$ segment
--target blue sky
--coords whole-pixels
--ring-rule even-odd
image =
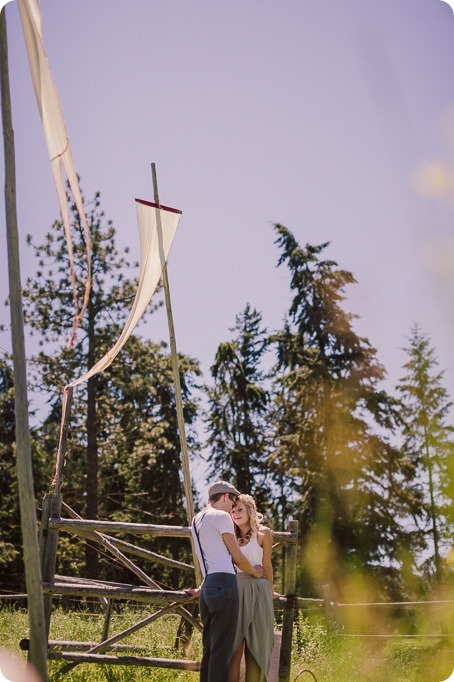
[[[100,190],[103,208],[118,230],[118,243],[137,255],[138,242],[134,198],[152,199],[150,162],[157,164],[161,203],[182,209],[183,215],[168,263],[178,350],[200,359],[206,376],[219,342],[228,339],[236,316],[248,302],[261,311],[269,330],[279,328],[291,299],[287,271],[278,268],[272,224],[279,221],[292,230],[301,244],[331,242],[327,255],[354,274],[359,283],[347,290],[346,308],[360,316],[354,328],[372,342],[389,373],[389,387],[397,381],[404,358],[401,348],[415,321],[430,335],[446,374],[446,385],[454,396],[453,337],[454,233],[454,14],[442,0],[286,0],[166,0],[41,0],[44,42],[60,96],[76,165],[86,197]],[[37,267],[24,239],[29,232],[39,240],[58,216],[58,205],[27,62],[17,5],[13,0],[6,7],[14,128],[15,132],[22,281]],[[154,339],[167,338],[165,315],[150,316],[140,332]],[[0,300],[7,298],[6,247],[0,249]],[[0,332],[0,348],[10,349],[8,332]],[[1,320],[8,323],[9,313],[2,307]]]

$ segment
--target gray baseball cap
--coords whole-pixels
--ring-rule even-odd
[[[217,481],[209,486],[208,491],[208,497],[210,498],[214,495],[222,493],[228,493],[239,496],[241,493],[231,484],[227,482],[223,481]]]

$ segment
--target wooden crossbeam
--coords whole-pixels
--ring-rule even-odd
[[[75,663],[91,663],[115,665],[157,667],[197,672],[200,668],[200,663],[196,661],[172,659],[131,656],[113,656],[98,654],[93,654],[74,652],[53,651],[48,654],[48,659],[67,661]]]
[[[186,603],[190,601],[190,595],[184,591],[157,590],[149,588],[132,586],[120,587],[116,587],[106,586],[102,584],[94,585],[90,585],[80,582],[66,583],[43,583],[43,590],[44,594],[61,595],[69,595],[85,597],[98,597],[130,600],[153,604],[162,606],[166,606],[173,602]]]
[[[143,549],[125,541],[115,538],[109,536],[108,538],[113,545],[123,550],[127,553],[147,559],[150,561],[166,565],[170,567],[180,569],[185,571],[194,572],[194,566],[185,563],[156,553],[149,550]]]
[[[89,531],[97,531],[102,533],[115,532],[126,532],[131,534],[164,537],[190,537],[190,528],[182,526],[171,526],[122,522],[118,522],[94,520],[87,520],[56,518],[52,518],[48,521],[50,527],[68,531],[77,534],[79,529]]]
[[[173,526],[125,522],[119,522],[95,520],[56,518],[49,519],[49,527],[70,532],[76,534],[80,531],[97,531],[101,533],[114,533],[125,532],[134,535],[145,535],[159,537],[191,537],[191,529],[186,526]],[[280,531],[273,531],[273,539],[277,542],[287,544],[296,544],[298,535],[294,532]]]
[[[98,642],[82,641],[58,640],[48,640],[48,651],[53,651],[58,650],[75,652],[80,651],[88,651],[98,646]],[[120,644],[113,644],[107,648],[116,651],[124,651],[141,650],[145,651],[147,647],[142,645]],[[24,651],[29,651],[29,639],[25,638],[19,642],[19,648]]]
[[[164,564],[174,568],[185,570],[194,571],[194,567],[188,564],[171,559],[150,551],[143,549],[125,541],[104,534],[100,534],[101,537],[108,541],[115,547],[123,549],[127,553],[156,562]],[[62,503],[62,507],[72,519],[83,520],[70,506],[63,502]],[[86,535],[97,542],[98,540],[97,536],[91,531],[87,531]],[[84,535],[83,531],[79,529],[77,534]]]

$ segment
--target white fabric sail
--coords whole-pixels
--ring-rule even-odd
[[[37,0],[18,0],[19,9],[33,84],[46,142],[67,242],[70,265],[70,275],[73,292],[75,314],[72,338],[69,345],[74,342],[77,327],[87,305],[90,287],[91,274],[90,267],[90,242],[88,225],[84,210],[77,174],[75,169],[62,110],[51,70],[43,45],[40,8]],[[69,212],[63,176],[63,166],[65,170],[69,184],[83,227],[85,235],[88,270],[83,303],[79,306],[77,296]]]
[[[136,199],[136,206],[139,229],[140,249],[140,270],[138,287],[130,314],[121,335],[115,345],[84,375],[66,386],[66,389],[75,386],[107,368],[113,361],[123,347],[144,313],[156,289],[169,253],[182,211],[142,200]]]

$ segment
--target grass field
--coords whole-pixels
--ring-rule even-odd
[[[306,670],[310,670],[318,682],[441,682],[449,678],[454,668],[454,640],[449,638],[423,639],[355,639],[329,634],[324,620],[312,623],[300,614],[294,633],[293,659],[291,680],[297,679],[304,682],[315,679]],[[196,682],[199,673],[143,667],[82,664],[61,678],[70,682],[88,681],[93,682],[159,681]],[[123,643],[145,648],[132,651],[134,655],[167,658],[182,658],[174,646],[179,617],[166,616],[128,637]],[[50,640],[100,641],[104,615],[84,611],[70,612],[57,607],[52,615]],[[24,656],[19,649],[19,641],[28,635],[28,621],[26,610],[5,607],[0,610],[0,647]],[[109,632],[113,634],[148,616],[151,610],[125,607],[113,614]],[[201,650],[201,636],[195,632],[185,658],[199,661]],[[49,661],[50,680],[56,680],[61,662]]]

